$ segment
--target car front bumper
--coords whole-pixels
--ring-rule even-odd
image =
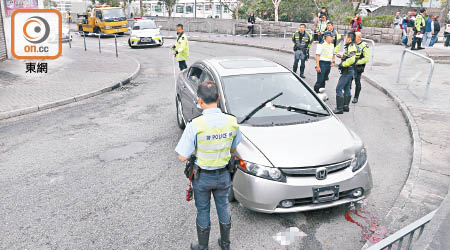
[[[103,28],[102,31],[103,33],[108,34],[123,33],[127,32],[128,30],[128,28],[126,27],[122,27],[117,29],[113,28],[107,29]]]
[[[155,45],[159,45],[163,43],[163,38],[160,36],[156,36],[154,37],[150,37],[148,38],[152,40],[147,41],[143,42],[141,37],[138,37],[130,38],[130,42],[132,46],[142,46]]]
[[[371,173],[369,164],[367,162],[362,168],[353,173],[350,167],[334,173],[330,173],[325,180],[317,180],[315,176],[297,177],[286,176],[286,182],[279,182],[265,179],[248,174],[240,170],[237,171],[233,179],[233,188],[235,197],[244,207],[258,212],[269,213],[286,213],[322,209],[356,201],[366,198],[373,186]],[[339,199],[321,203],[313,203],[313,189],[323,187],[336,187],[337,185],[339,189]],[[348,194],[356,188],[362,188],[364,191],[362,196],[355,198]],[[280,202],[284,200],[291,200],[295,201],[295,205],[289,208],[280,207]]]

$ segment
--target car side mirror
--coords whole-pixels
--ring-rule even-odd
[[[320,88],[319,91],[319,93],[324,93],[325,92],[325,88]]]
[[[161,29],[162,27],[162,25],[159,25],[158,28]]]

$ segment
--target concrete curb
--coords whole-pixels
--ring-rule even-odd
[[[362,76],[367,82],[393,100],[401,112],[403,117],[406,121],[411,138],[411,142],[413,150],[413,155],[408,176],[394,204],[386,215],[384,220],[388,225],[385,226],[392,229],[392,225],[396,222],[396,219],[400,217],[395,215],[404,207],[408,200],[418,176],[421,162],[422,146],[418,127],[407,105],[396,95],[389,91],[376,81],[364,74]],[[259,48],[288,53],[293,54],[293,52],[288,50],[268,47],[267,46],[243,44],[232,42],[208,41],[210,40],[193,38],[192,41],[205,42],[224,44]],[[369,242],[366,242],[362,249],[365,249],[369,247]]]
[[[366,75],[362,75],[362,78],[374,87],[382,92],[394,101],[402,113],[404,118],[407,123],[408,129],[411,137],[411,141],[413,148],[413,155],[412,159],[409,173],[407,178],[400,192],[393,205],[388,212],[384,218],[384,222],[387,223],[386,228],[392,228],[392,226],[401,215],[396,214],[404,207],[408,200],[411,194],[416,180],[418,176],[421,162],[422,149],[422,145],[420,137],[420,132],[416,123],[409,109],[405,103],[397,96],[389,91],[376,81]],[[362,249],[366,249],[370,246],[370,242],[366,242]]]
[[[117,88],[127,84],[139,74],[141,68],[141,64],[137,60],[130,56],[126,56],[133,60],[138,65],[135,71],[127,77],[115,83],[111,86],[107,87],[94,91],[86,93],[65,99],[54,101],[49,103],[39,104],[35,106],[15,110],[3,112],[0,113],[0,120],[2,120],[14,117],[28,114],[44,110],[49,109],[79,101],[85,99],[90,98],[103,93],[111,91]]]

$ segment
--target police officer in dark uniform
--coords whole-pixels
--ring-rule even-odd
[[[206,81],[198,85],[197,93],[199,106],[203,109],[202,115],[195,118],[187,124],[182,136],[175,150],[178,154],[179,159],[184,163],[194,153],[196,157],[195,164],[198,169],[198,173],[194,178],[193,182],[195,205],[197,209],[197,219],[196,219],[198,242],[191,244],[191,249],[196,250],[208,250],[209,235],[211,227],[210,222],[210,201],[211,193],[213,194],[219,219],[220,231],[219,245],[222,250],[230,250],[230,240],[231,218],[228,208],[228,195],[231,184],[231,178],[230,173],[227,167],[231,157],[231,153],[235,151],[242,138],[237,122],[236,117],[221,112],[217,105],[219,98],[218,89],[215,83],[211,81]]]
[[[294,44],[294,51],[295,55],[293,68],[293,72],[296,73],[297,71],[298,66],[298,62],[301,61],[300,72],[300,76],[301,78],[305,78],[304,73],[305,66],[305,62],[307,59],[308,55],[308,51],[310,47],[312,44],[313,38],[312,40],[312,35],[307,32],[306,29],[306,25],[304,24],[300,24],[299,29],[299,31],[295,32],[293,35],[292,40]]]

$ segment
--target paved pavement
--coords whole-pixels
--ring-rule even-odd
[[[432,80],[428,92],[427,98],[425,98],[427,80],[430,67],[428,61],[407,54],[401,75],[400,82],[396,83],[397,75],[403,46],[383,44],[378,44],[375,46],[373,70],[367,69],[364,75],[366,80],[392,97],[402,109],[409,124],[414,152],[409,175],[405,185],[392,208],[386,216],[384,223],[392,233],[437,208],[448,193],[450,182],[450,127],[450,72],[448,64],[436,64]],[[219,35],[210,35],[199,33],[190,33],[191,40],[205,41],[258,47],[282,51],[291,52],[289,39],[277,38],[264,38],[234,37]],[[437,49],[427,49],[419,53],[426,55],[440,53],[445,60],[450,54],[450,49],[443,48],[442,44],[436,44]],[[366,97],[363,89],[361,99]],[[311,52],[315,51],[313,45]]]
[[[173,85],[172,58],[169,54],[170,40],[161,48],[129,49],[126,45],[126,38],[120,38],[119,53],[135,57],[142,66],[141,73],[130,84],[111,92],[50,110],[0,121],[0,151],[2,159],[0,163],[0,177],[2,202],[0,232],[0,249],[186,249],[195,237],[195,209],[192,203],[185,202],[183,197],[187,182],[182,173],[183,168],[173,151],[182,131],[177,128]],[[385,216],[393,205],[408,175],[412,149],[407,125],[394,101],[372,86],[368,85],[363,90],[364,97],[358,105],[351,105],[351,112],[339,117],[343,122],[361,136],[367,147],[374,180],[374,188],[367,201],[367,212],[371,212],[371,219],[376,221]],[[234,224],[232,233],[233,249],[278,249],[283,248],[271,237],[293,226],[308,234],[287,249],[358,249],[365,243],[361,240],[362,229],[346,220],[347,206],[302,213],[275,215],[254,213],[233,202],[231,208]],[[252,55],[274,60],[288,67],[293,63],[291,54],[236,46],[191,42],[191,58],[187,64],[199,59],[228,55]],[[218,237],[217,216],[212,212],[211,249],[218,249],[214,239]],[[333,70],[326,89],[331,97],[339,74]],[[307,81],[311,87],[316,79],[311,59],[307,66]],[[96,39],[87,39],[88,49],[96,47]],[[105,47],[112,49],[111,40],[105,39]],[[80,40],[76,36],[74,46],[81,45]],[[361,223],[366,223],[360,218],[353,218]],[[334,107],[334,100],[330,100],[329,105]]]
[[[0,63],[0,119],[54,107],[63,104],[69,103],[107,91],[137,74],[140,66],[138,62],[132,58],[121,54],[117,59],[114,53],[104,51],[100,55],[97,49],[91,48],[87,51],[83,50],[80,45],[69,48],[68,42],[63,45],[63,53],[61,57],[55,60],[47,60],[47,73],[26,73],[26,61],[22,60],[7,60]],[[33,61],[39,63],[42,61]]]

